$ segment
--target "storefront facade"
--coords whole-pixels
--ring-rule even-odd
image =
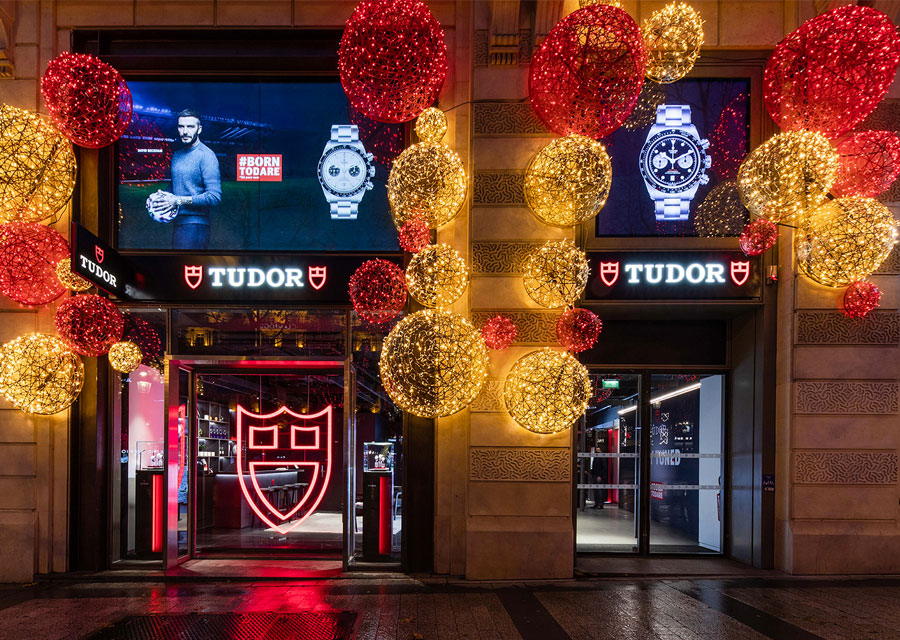
[[[463,159],[469,182],[468,199],[460,215],[435,235],[464,254],[471,276],[467,293],[451,307],[479,326],[499,312],[513,319],[521,332],[511,348],[491,353],[489,379],[470,409],[432,421],[401,414],[380,386],[377,361],[383,333],[356,320],[345,294],[348,275],[367,257],[404,261],[386,215],[382,231],[285,239],[261,218],[247,218],[238,243],[201,252],[157,250],[143,228],[125,229],[115,167],[127,150],[80,151],[77,199],[57,227],[68,238],[73,221],[155,280],[146,297],[121,295],[119,305],[150,322],[165,340],[165,367],[121,375],[103,359],[86,358],[86,383],[80,399],[68,414],[30,418],[4,405],[0,420],[3,498],[0,525],[13,541],[0,550],[0,580],[26,580],[40,574],[108,568],[137,561],[174,566],[192,557],[318,557],[475,579],[570,578],[580,556],[709,554],[794,573],[874,573],[900,570],[897,440],[900,267],[897,250],[873,278],[884,293],[881,307],[862,322],[841,316],[834,293],[794,274],[790,235],[782,231],[777,255],[746,259],[733,238],[697,238],[688,227],[614,228],[629,199],[649,198],[636,170],[600,216],[572,232],[538,223],[523,199],[523,173],[534,155],[553,138],[526,103],[528,63],[535,43],[578,2],[428,2],[445,31],[450,71],[437,106],[447,111],[449,144]],[[0,80],[4,102],[39,109],[39,77],[48,60],[61,50],[91,51],[120,69],[139,97],[189,91],[188,85],[253,86],[258,95],[317,85],[323,101],[336,81],[336,46],[354,2],[194,2],[167,10],[166,3],[112,0],[104,2],[15,3],[5,17],[16,77]],[[522,256],[547,240],[571,239],[588,253],[592,273],[582,305],[598,314],[605,324],[599,342],[578,358],[588,367],[596,390],[583,421],[554,436],[521,429],[505,412],[501,385],[514,361],[538,347],[554,346],[557,311],[538,308],[521,284]],[[706,47],[684,86],[718,101],[706,117],[697,109],[693,121],[706,132],[726,105],[741,96],[749,149],[776,131],[761,104],[760,83],[767,53],[784,35],[822,8],[813,2],[699,2],[694,3],[705,20]],[[4,301],[3,341],[30,330],[53,331],[53,309],[19,309]],[[607,142],[613,161],[638,153],[648,133],[647,124]],[[873,117],[873,128],[895,128],[897,84]],[[239,461],[256,447],[259,476],[246,482]],[[301,453],[292,465],[264,457],[272,446]],[[274,427],[284,415],[311,428],[289,433]],[[638,22],[654,3],[624,2]],[[205,128],[227,140],[226,127],[252,126],[234,121]],[[400,148],[412,140],[410,127],[399,127]],[[299,204],[303,212],[324,205],[324,200]],[[278,119],[273,112],[255,117],[256,124]],[[896,185],[887,194],[888,204],[900,200]],[[306,153],[314,168],[321,146]]]

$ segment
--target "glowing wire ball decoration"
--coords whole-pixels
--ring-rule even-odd
[[[698,237],[729,237],[738,236],[749,221],[750,215],[741,200],[736,181],[732,180],[726,180],[715,186],[700,203],[694,217],[694,228]]]
[[[363,320],[372,324],[381,324],[391,320],[401,313],[406,303],[407,293],[404,272],[395,263],[379,258],[365,261],[354,273],[349,280],[349,296],[354,309]]]
[[[143,354],[142,363],[147,366],[158,367],[163,353],[162,342],[156,329],[148,322],[135,314],[125,312],[123,316],[124,320],[122,340],[136,344]]]
[[[346,24],[340,44],[338,65],[341,83],[351,104],[368,117],[382,122],[397,123],[411,120],[436,101],[447,75],[447,60],[443,29],[424,3],[417,0],[363,0],[355,9]]]
[[[768,220],[760,218],[747,224],[742,231],[739,238],[739,245],[743,253],[748,256],[756,256],[764,253],[773,247],[777,240],[778,231],[776,225],[772,222]]]
[[[51,415],[68,408],[78,397],[84,381],[84,367],[78,355],[56,336],[38,333],[29,333],[12,340],[0,348],[0,390],[9,402],[18,409],[28,414]]]
[[[415,132],[420,141],[426,142],[437,143],[443,139],[447,132],[448,126],[445,114],[440,110],[433,107],[429,107],[422,112],[416,119]]]
[[[370,118],[351,105],[348,105],[348,115],[350,124],[358,125],[359,137],[366,150],[372,153],[375,161],[385,167],[390,169],[394,160],[404,150],[404,125],[399,123],[384,123]]]
[[[529,97],[537,115],[555,134],[563,136],[574,132],[598,140],[616,129],[628,118],[637,101],[644,81],[646,53],[638,26],[624,10],[610,5],[597,4],[574,11],[554,26],[532,58],[529,75]]]
[[[816,210],[798,236],[797,243],[797,258],[800,271],[813,280],[826,286],[841,287],[858,280],[864,280],[875,271],[888,256],[898,240],[897,224],[888,208],[876,200],[868,198],[841,198],[830,201]]]
[[[127,128],[132,116],[132,96],[127,84],[118,71],[92,55],[64,52],[51,60],[41,80],[41,92],[52,119],[61,132],[74,143],[86,148],[99,148],[109,145],[120,137]]]
[[[578,308],[567,309],[556,322],[556,334],[559,344],[569,352],[578,353],[591,349],[596,342],[602,330],[602,320],[590,310]]]
[[[666,99],[666,88],[660,84],[651,82],[649,83],[645,82],[642,88],[635,106],[631,113],[622,125],[628,130],[633,131],[648,128],[654,124],[656,116],[657,108],[660,104],[664,103]]]
[[[464,292],[468,283],[468,272],[464,260],[456,250],[447,244],[437,244],[427,246],[413,257],[406,269],[406,283],[409,294],[425,307],[446,307],[456,301]]]
[[[403,410],[421,417],[431,418],[447,416],[466,408],[479,393],[487,377],[489,361],[485,345],[480,333],[463,317],[443,310],[422,310],[406,317],[393,328],[384,341],[380,364],[380,372],[383,385],[393,401]]]
[[[32,306],[44,305],[58,298],[66,292],[66,287],[57,279],[56,266],[59,261],[69,256],[69,247],[64,238],[53,229],[38,223],[11,222],[0,226],[0,292],[16,302]]]
[[[414,217],[421,217],[431,229],[444,225],[457,215],[466,198],[467,180],[462,161],[454,151],[434,137],[437,133],[433,121],[438,115],[443,118],[443,113],[435,109],[422,115],[431,122],[427,127],[428,140],[410,146],[395,160],[388,179],[388,196],[395,224],[398,228]]]
[[[124,327],[124,318],[112,302],[98,295],[84,294],[69,298],[62,302],[58,308],[54,320],[55,326],[61,338],[75,351],[83,356],[96,357],[107,353],[111,346],[122,339]]]
[[[735,96],[723,109],[716,124],[708,136],[710,144],[708,153],[712,160],[711,168],[718,177],[723,180],[736,178],[741,164],[747,154],[747,146],[749,135],[748,108],[748,94],[741,93]]]
[[[704,40],[702,21],[698,13],[689,5],[679,2],[671,2],[653,13],[641,24],[641,33],[647,54],[646,77],[656,83],[668,84],[683,78],[693,67],[700,53]]]
[[[595,5],[607,5],[621,8],[622,6],[620,0],[579,0],[579,8],[582,8]]]
[[[879,306],[882,294],[878,287],[873,282],[861,281],[857,281],[850,284],[846,290],[843,297],[843,312],[847,317],[856,318],[863,318],[870,312]]]
[[[518,334],[518,329],[514,322],[508,317],[502,315],[498,315],[489,319],[483,326],[481,330],[482,336],[487,347],[493,350],[503,350],[511,346]]]
[[[535,217],[545,224],[560,227],[570,227],[590,219],[597,215],[606,203],[611,184],[612,170],[610,158],[602,144],[585,136],[574,134],[552,141],[542,148],[531,161],[526,172],[524,182],[525,199]]]
[[[139,346],[132,342],[127,340],[114,343],[109,349],[108,354],[108,359],[111,367],[117,371],[124,373],[130,373],[139,367],[142,363],[144,356]]]
[[[843,6],[824,13],[804,23],[777,45],[765,68],[763,83],[764,102],[770,115],[783,130],[815,130],[832,139],[852,129],[866,117],[883,97],[895,76],[900,58],[900,40],[897,29],[886,15],[872,8],[859,6]]]
[[[589,272],[589,267],[585,254],[569,241],[550,241],[532,253],[527,259],[523,268],[523,284],[528,295],[537,303],[548,308],[556,308],[570,306],[582,295],[587,283]]]
[[[90,289],[93,284],[71,271],[71,259],[67,257],[61,259],[57,264],[55,268],[56,277],[63,286],[70,290],[78,292],[82,292]]]
[[[0,105],[0,222],[37,222],[51,217],[67,204],[73,192],[76,174],[76,161],[71,144],[51,122],[32,112],[7,105]]]
[[[742,201],[753,214],[773,221],[788,224],[802,224],[806,216],[823,203],[835,180],[839,159],[836,150],[822,134],[806,131],[795,131],[777,134],[752,151],[741,164],[737,178]]]
[[[592,394],[592,388],[587,369],[568,353],[547,348],[526,354],[514,364],[507,375],[504,387],[504,400],[507,411],[517,424],[530,431],[541,434],[553,434],[567,429],[585,412]]]
[[[400,226],[398,233],[400,246],[408,253],[416,254],[430,244],[431,237],[430,230],[427,224],[423,218],[418,216],[410,219]]]
[[[890,131],[863,131],[850,134],[836,142],[836,148],[840,158],[837,177],[831,191],[836,197],[875,197],[887,190],[900,174],[900,137]]]

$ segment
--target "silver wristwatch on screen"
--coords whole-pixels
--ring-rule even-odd
[[[709,142],[700,138],[696,128],[691,122],[691,108],[687,105],[664,105],[658,105],[655,124],[651,127],[640,154],[640,171],[649,194],[655,205],[656,219],[662,221],[678,221],[689,220],[690,204],[700,186],[710,182],[705,172],[711,165],[711,159],[706,152]]]
[[[317,174],[326,199],[329,204],[332,219],[357,219],[359,205],[366,191],[373,188],[372,178],[375,174],[372,153],[367,153],[359,138],[358,127],[354,125],[332,125],[330,139],[326,144],[318,164]]]

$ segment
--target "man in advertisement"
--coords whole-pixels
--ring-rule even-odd
[[[147,199],[147,208],[152,218],[160,222],[176,221],[173,237],[173,249],[200,250],[208,248],[211,233],[210,226],[210,210],[220,203],[222,195],[220,168],[215,153],[198,138],[203,130],[199,113],[191,109],[186,109],[178,113],[177,124],[178,136],[183,146],[173,154],[170,168],[172,192],[159,190]]]

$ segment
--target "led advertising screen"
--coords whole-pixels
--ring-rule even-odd
[[[391,220],[386,188],[390,162],[403,147],[403,125],[386,125],[369,120],[351,108],[337,79],[301,81],[229,82],[185,80],[129,81],[135,112],[129,128],[117,143],[118,165],[117,245],[119,249],[235,252],[242,251],[399,251],[396,229]]]
[[[683,79],[667,86],[646,81],[637,106],[623,126],[602,140],[612,161],[612,182],[608,200],[596,219],[596,236],[697,236],[697,215],[700,205],[717,185],[736,176],[738,166],[749,149],[749,103],[750,81],[746,79]],[[732,217],[727,235],[736,235],[750,216],[741,208],[735,214],[719,205],[711,208]],[[729,208],[734,204],[733,200],[723,200]]]

